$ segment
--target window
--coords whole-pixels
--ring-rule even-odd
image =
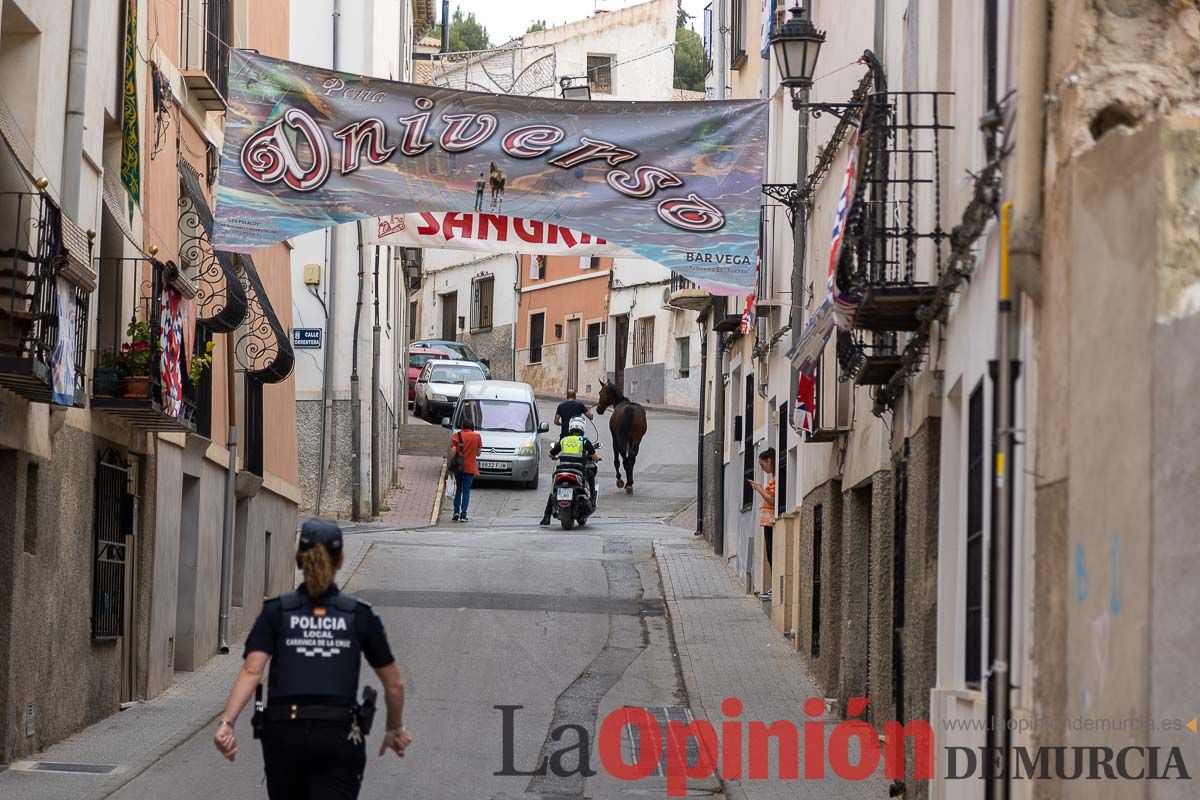
[[[810,653],[813,658],[819,657],[820,653],[822,566],[823,512],[823,505],[817,504],[813,511],[813,537],[811,611],[811,642]]]
[[[613,94],[612,69],[612,57],[605,55],[587,55],[588,84],[593,93]]]
[[[591,256],[589,260],[589,268],[595,269],[600,267],[600,257],[596,256]]]
[[[194,420],[197,434],[206,438],[211,438],[212,408],[212,377],[213,369],[211,365],[202,371],[200,379],[196,385],[191,387],[191,391],[195,404]],[[207,352],[208,344],[213,341],[213,332],[201,323],[197,323],[195,328],[194,345],[194,355],[202,355]],[[190,377],[187,382],[190,386]]]
[[[132,511],[132,499],[127,492],[129,466],[117,451],[110,449],[98,458],[95,481],[94,552],[91,630],[93,639],[113,639],[122,636],[125,631],[124,621],[126,560],[126,536],[131,533]]]
[[[544,335],[545,314],[541,312],[530,315],[529,340],[529,363],[540,363],[542,360],[542,350]]]
[[[534,255],[530,263],[530,280],[541,280],[546,277],[547,257],[544,255]]]
[[[490,400],[464,400],[457,406],[454,427],[461,428],[463,421],[470,420],[477,431],[493,431],[531,433],[535,431],[533,409],[528,403],[520,401]]]
[[[263,382],[247,372],[245,376],[244,387],[245,469],[251,473],[260,476],[264,475],[264,427]]]
[[[690,373],[690,337],[677,337],[676,342],[677,366],[677,378],[688,378]]]
[[[600,340],[602,323],[598,322],[588,324],[587,329],[586,359],[597,359],[599,356]]]
[[[491,328],[493,323],[494,277],[489,276],[475,279],[473,289],[472,314],[472,328],[476,330]]]
[[[984,414],[982,384],[976,386],[969,399],[968,424],[966,549],[965,648],[965,683],[978,687],[981,678],[982,658],[982,604],[983,570]]]
[[[436,360],[427,365],[425,379],[432,383],[457,384],[464,384],[471,381],[481,381],[485,379],[484,373],[480,367],[473,365],[439,364]]]
[[[411,300],[408,305],[408,316],[407,325],[408,331],[407,336],[410,341],[417,337],[418,305],[416,300]]]
[[[634,348],[633,365],[651,364],[654,360],[654,334],[655,316],[646,316],[636,319],[634,330]]]
[[[729,50],[729,61],[732,69],[739,69],[746,60],[745,39],[745,30],[747,22],[747,0],[735,0],[730,5],[731,20]]]
[[[228,61],[228,42],[231,38],[229,0],[182,0],[179,4],[181,17],[180,24],[180,50],[185,70],[203,70],[223,97],[227,95]]]
[[[998,0],[984,0],[984,77],[985,81],[984,96],[987,112],[995,109],[998,103],[998,54],[999,46]],[[992,158],[997,144],[995,129],[990,129],[986,141],[989,158]]]
[[[788,434],[790,423],[788,416],[790,403],[785,402],[778,410],[778,436],[776,460],[776,515],[781,515],[787,512],[788,458]]]

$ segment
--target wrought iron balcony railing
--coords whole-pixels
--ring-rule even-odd
[[[138,258],[98,258],[98,267],[103,271],[134,269],[137,290],[132,316],[123,318],[119,298],[108,298],[108,304],[99,308],[98,331],[113,345],[99,354],[93,376],[91,407],[120,418],[132,427],[146,431],[173,431],[194,432],[195,392],[188,379],[185,349],[183,297],[164,282],[163,275],[164,265],[156,259]]]
[[[32,401],[82,407],[85,397],[84,385],[88,329],[88,292],[59,274],[57,268],[64,258],[62,212],[45,193],[0,192],[0,385]]]

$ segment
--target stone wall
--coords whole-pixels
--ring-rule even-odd
[[[495,326],[484,330],[473,331],[457,337],[477,352],[481,358],[488,359],[492,378],[500,380],[513,380],[514,371],[513,348],[513,326],[508,324]]]
[[[90,637],[94,555],[93,524],[96,459],[104,442],[79,429],[66,426],[55,435],[53,460],[39,460],[19,451],[0,451],[0,484],[8,488],[0,499],[0,587],[0,664],[0,762],[9,762],[34,753],[117,710],[121,691],[121,640],[96,641]],[[26,709],[33,704],[33,735],[26,736]],[[145,536],[134,543],[141,555]],[[145,530],[143,513],[138,529]]]
[[[353,469],[350,454],[352,450],[352,403],[347,400],[333,400],[329,469],[321,496],[320,516],[351,518]],[[300,510],[307,513],[315,513],[321,462],[321,446],[322,442],[321,421],[322,404],[320,400],[297,400],[296,409],[300,486],[302,494]],[[369,493],[369,484],[363,489]]]
[[[811,671],[819,688],[827,698],[837,696],[841,653],[840,641],[841,627],[839,616],[841,611],[842,547],[842,495],[840,481],[833,480],[816,487],[805,496],[801,505],[801,520],[799,545],[800,557],[800,571],[797,577],[800,600],[800,612],[793,644]],[[814,510],[819,505],[822,510],[822,542],[821,563],[817,565],[822,579],[820,603],[819,652],[813,656],[813,578]]]

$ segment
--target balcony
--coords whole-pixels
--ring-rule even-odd
[[[708,291],[699,288],[692,282],[676,273],[672,273],[667,296],[667,304],[674,307],[699,312],[708,308],[712,298]]]
[[[91,407],[96,411],[114,416],[139,431],[195,432],[195,387],[191,386],[182,354],[185,346],[183,296],[164,280],[165,265],[155,259],[135,258],[98,258],[101,272],[133,270],[137,292],[131,317],[124,319],[119,301],[100,309],[97,332],[105,336],[113,345],[99,354],[93,376]]]
[[[848,222],[845,248],[837,279],[847,295],[858,299],[854,328],[875,332],[915,331],[919,326],[921,309],[932,301],[943,266],[943,244],[950,236],[942,227],[940,205],[940,172],[942,140],[953,127],[943,122],[942,111],[948,94],[936,92],[888,92],[884,89],[869,96],[863,116],[862,131],[863,169]]]
[[[845,379],[856,385],[879,386],[887,383],[901,366],[901,353],[897,345],[897,335],[893,332],[878,332],[844,331],[839,333],[837,341],[837,357]]]
[[[65,268],[70,261],[64,235],[66,227],[60,210],[44,193],[0,192],[0,292],[0,385],[33,402],[83,407],[90,290],[74,283]]]
[[[180,31],[180,51],[182,59],[181,76],[190,96],[203,108],[210,111],[224,111],[226,106],[229,55],[226,43],[230,39],[229,22],[229,0],[181,0],[183,24]]]

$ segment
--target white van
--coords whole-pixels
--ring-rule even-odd
[[[518,482],[528,489],[537,489],[539,480],[540,444],[538,433],[549,432],[549,424],[540,421],[532,387],[520,382],[488,380],[465,383],[452,416],[443,418],[441,424],[455,432],[461,429],[462,421],[469,419],[482,440],[482,448],[478,456],[479,478]]]

